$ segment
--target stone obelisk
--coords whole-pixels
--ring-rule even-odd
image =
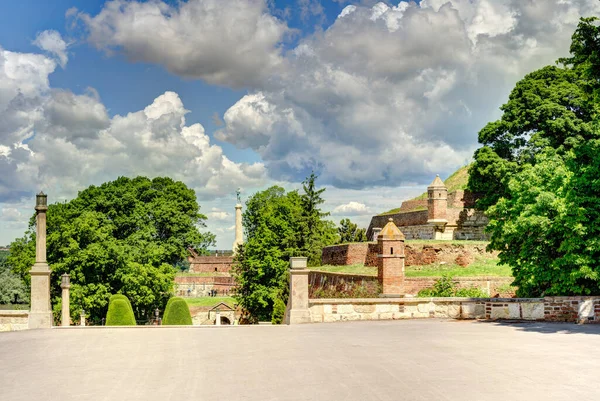
[[[62,303],[61,324],[63,326],[70,326],[70,275],[66,273],[61,276],[62,299]]]
[[[46,260],[46,213],[48,209],[47,202],[47,196],[41,191],[36,197],[36,261],[30,271],[31,281],[31,309],[29,315],[29,329],[46,328],[51,328],[53,320],[50,304],[50,270]]]
[[[240,195],[241,191],[239,187],[236,192],[237,196],[237,203],[235,207],[235,238],[232,249],[234,254],[236,253],[238,245],[243,243],[242,215],[242,210],[241,199]]]

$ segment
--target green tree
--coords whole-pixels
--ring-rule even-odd
[[[366,232],[365,228],[360,228],[355,224],[351,222],[351,220],[346,218],[341,220],[338,229],[339,240],[338,243],[342,243],[363,242],[367,241]]]
[[[244,319],[249,322],[266,321],[280,322],[282,318],[282,305],[287,304],[288,290],[289,258],[293,256],[306,256],[309,260],[309,264],[320,264],[321,247],[335,243],[337,235],[333,223],[322,219],[328,214],[321,212],[319,205],[324,202],[321,196],[323,189],[318,190],[315,186],[316,176],[313,174],[304,181],[302,196],[296,191],[286,192],[283,188],[275,186],[255,194],[247,200],[243,218],[246,241],[244,245],[239,247],[234,262],[233,270],[236,281],[236,299],[245,313]]]
[[[9,252],[5,251],[0,251],[0,304],[8,304],[16,302],[19,303],[25,303],[29,301],[29,289],[20,277],[12,272],[8,263],[8,258]]]
[[[245,313],[244,319],[249,322],[272,321],[273,307],[278,297],[287,302],[287,292],[289,257],[302,255],[300,232],[303,211],[300,197],[296,191],[286,193],[282,187],[274,186],[266,190],[256,193],[247,200],[243,218],[246,240],[243,246],[239,247],[234,260],[233,272],[236,280],[236,292],[235,297]]]
[[[501,107],[503,114],[499,120],[487,124],[479,133],[479,141],[483,146],[474,153],[474,163],[470,166],[468,189],[480,195],[477,207],[484,209],[496,203],[498,199],[507,195],[508,178],[518,172],[523,164],[535,162],[535,155],[546,147],[552,147],[563,153],[593,136],[591,110],[587,107],[587,96],[581,85],[581,78],[579,73],[573,69],[548,66],[531,73],[516,84],[509,97],[509,101]]]
[[[509,153],[495,152],[498,157],[519,166],[502,178],[503,191],[487,210],[490,221],[488,229],[491,234],[490,248],[499,251],[500,261],[512,267],[518,296],[571,295],[600,295],[600,242],[598,238],[600,234],[600,157],[600,130],[598,126],[598,94],[600,90],[599,54],[600,32],[597,19],[582,19],[574,35],[570,58],[560,60],[565,66],[560,72],[550,77],[545,87],[559,91],[558,99],[549,92],[543,92],[554,101],[549,103],[530,92],[521,100],[525,103],[510,112],[514,121],[528,121],[531,136],[526,141],[524,136],[520,148],[500,145],[499,149],[510,148]],[[566,84],[572,89],[560,92]],[[520,120],[516,116],[520,114],[527,116]],[[488,168],[493,173],[501,169]],[[492,146],[501,143],[494,139]],[[487,150],[481,154],[491,155]]]
[[[301,240],[302,242],[300,246],[303,251],[303,256],[307,256],[309,266],[319,266],[321,263],[321,253],[324,246],[333,245],[336,241],[336,232],[334,223],[328,220],[323,219],[329,215],[328,211],[323,213],[319,206],[325,202],[321,195],[325,190],[325,188],[317,189],[315,183],[318,177],[313,171],[310,176],[305,179],[302,184],[304,193],[301,196],[302,213],[301,228]]]
[[[71,278],[71,312],[75,319],[79,316],[80,310],[84,309],[91,320],[98,320],[105,315],[111,294],[122,293],[130,299],[137,319],[141,320],[149,316],[155,308],[163,308],[171,294],[176,265],[186,258],[188,248],[193,248],[201,252],[214,242],[214,236],[209,233],[200,233],[198,227],[203,225],[205,216],[200,214],[194,191],[186,187],[183,183],[160,177],[151,180],[144,177],[131,178],[122,177],[97,187],[91,186],[69,202],[50,205],[47,214],[47,259],[52,271],[52,302],[57,316],[60,309],[60,276],[64,273],[69,273]],[[29,229],[25,236],[12,242],[9,261],[14,271],[26,280],[35,257],[35,218],[31,219]]]

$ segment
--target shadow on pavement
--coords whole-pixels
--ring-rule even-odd
[[[547,334],[591,334],[600,335],[600,324],[579,324],[571,323],[549,322],[525,321],[517,321],[505,320],[501,321],[481,320],[477,323],[499,326],[512,327],[518,330],[529,332],[535,332]]]

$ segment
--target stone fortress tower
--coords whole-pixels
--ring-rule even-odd
[[[427,204],[428,216],[427,224],[432,225],[434,230],[432,239],[439,240],[453,240],[453,230],[445,230],[447,223],[448,225],[447,214],[448,190],[443,182],[437,174],[435,180],[427,187]]]
[[[401,231],[408,240],[417,239],[448,240],[488,240],[488,236],[484,230],[489,221],[483,212],[475,209],[476,195],[464,189],[455,189],[449,191],[447,185],[437,175],[427,189],[426,197],[420,197],[402,202],[401,207],[395,211],[373,216],[367,231],[367,238],[376,241],[383,227],[387,224],[391,217],[394,223]],[[469,176],[462,173],[462,179],[465,183]],[[452,185],[457,186],[455,180]]]

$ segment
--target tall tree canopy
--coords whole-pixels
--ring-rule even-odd
[[[199,228],[206,217],[200,214],[194,191],[188,188],[183,183],[160,177],[151,180],[144,177],[130,178],[122,177],[97,187],[91,186],[69,202],[50,204],[47,214],[47,259],[52,271],[52,301],[56,315],[60,307],[60,276],[65,272],[71,275],[71,313],[76,318],[82,308],[92,320],[98,320],[105,315],[110,294],[122,293],[130,299],[137,319],[144,319],[156,308],[163,308],[172,292],[175,270],[174,265],[187,256],[187,249],[191,247],[201,252],[214,243],[214,235],[200,232]],[[35,218],[32,218],[26,235],[12,243],[9,262],[15,272],[28,281],[28,272],[35,260]]]
[[[503,106],[504,114],[500,120],[489,124],[479,133],[480,141],[485,145],[476,152],[469,183],[470,190],[484,194],[478,206],[485,208],[490,219],[491,249],[500,250],[500,260],[512,267],[518,296],[600,294],[600,243],[598,239],[600,223],[600,140],[599,118],[600,70],[600,28],[596,17],[581,20],[573,36],[570,58],[560,59],[561,67],[546,67],[528,75],[515,86],[508,103]]]
[[[358,228],[357,224],[351,222],[351,220],[346,218],[341,220],[338,229],[339,239],[338,243],[342,243],[363,242],[367,241],[366,232],[365,228]]]
[[[288,280],[289,258],[293,256],[305,256],[309,258],[309,263],[320,262],[321,247],[335,243],[336,239],[334,223],[323,220],[324,215],[318,206],[323,203],[321,196],[323,190],[316,190],[314,183],[316,176],[311,175],[304,184],[304,192],[301,196],[297,191],[286,192],[283,188],[275,186],[255,194],[247,200],[243,218],[246,241],[238,250],[233,269],[237,285],[235,297],[245,312],[247,319],[251,322],[270,320],[277,323],[281,321],[288,295]]]

